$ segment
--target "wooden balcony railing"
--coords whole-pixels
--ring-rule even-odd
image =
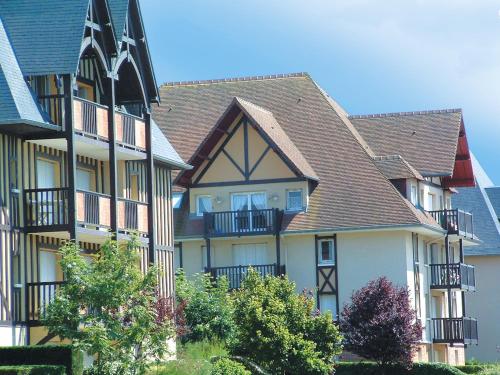
[[[204,229],[206,237],[241,236],[248,235],[271,234],[275,234],[279,232],[282,215],[282,211],[274,208],[272,209],[248,210],[242,211],[204,212]]]
[[[138,117],[118,111],[115,114],[116,136],[116,141],[126,147],[143,150],[146,148],[146,132],[145,121]]]
[[[98,193],[79,190],[76,193],[76,204],[77,222],[82,225],[86,225],[109,228],[111,224],[110,219],[110,196]]]
[[[27,313],[27,323],[31,325],[39,325],[44,313],[45,309],[48,305],[55,297],[57,291],[64,281],[54,281],[50,282],[42,282],[26,283],[26,304],[25,308]]]
[[[431,288],[436,289],[456,288],[464,290],[475,290],[475,270],[474,266],[461,263],[453,263],[451,264],[430,264],[431,278]]]
[[[433,338],[434,343],[453,343],[474,344],[478,344],[478,337],[477,320],[469,317],[465,317],[461,318],[432,318]]]
[[[103,105],[79,98],[74,98],[74,129],[76,132],[86,136],[101,140],[107,141],[109,139],[108,126],[108,107]]]
[[[56,94],[52,95],[42,95],[37,98],[41,106],[45,111],[48,118],[51,123],[56,125],[63,126],[64,124],[64,95],[60,94]]]
[[[279,276],[285,274],[285,265],[278,266],[275,264],[264,264],[266,265],[238,266],[215,267],[210,268],[205,271],[210,274],[215,281],[220,277],[225,276],[228,280],[230,289],[236,289],[240,288],[242,282],[248,272],[249,268],[251,267],[258,272],[263,276],[268,275]]]
[[[144,234],[148,232],[148,208],[147,204],[142,202],[120,198],[118,201],[118,227],[120,231],[129,232],[137,231],[138,232]]]
[[[473,217],[471,213],[456,209],[443,209],[445,210],[429,211],[429,214],[440,224],[442,228],[448,231],[448,234],[455,234],[464,236],[472,238],[474,234],[473,227]]]
[[[69,188],[41,188],[39,189],[25,189],[24,194],[25,220],[27,230],[46,231],[54,231],[68,224],[68,202]]]

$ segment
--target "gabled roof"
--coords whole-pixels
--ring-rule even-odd
[[[124,32],[125,24],[128,12],[129,0],[107,0],[111,13],[112,23],[118,46],[120,44],[121,44]]]
[[[490,193],[494,194],[500,190],[500,187],[494,187],[490,185],[491,181],[482,168],[476,159],[472,156],[472,162],[474,170],[474,174],[481,177],[476,179],[476,187],[458,188],[458,193],[452,195],[452,206],[458,208],[471,212],[473,216],[473,220],[474,232],[481,241],[481,245],[464,247],[465,255],[500,255],[500,224],[498,220],[498,215],[495,211],[495,205],[498,201],[490,199]]]
[[[0,0],[0,14],[7,30],[21,69],[25,76],[32,75],[57,74],[74,73],[77,69],[89,0],[6,0]]]
[[[424,176],[453,176],[463,172],[465,182],[470,184],[472,177],[472,170],[462,117],[462,111],[458,109],[380,114],[374,115],[349,116],[350,120],[376,155],[400,155]]]
[[[420,180],[424,179],[422,175],[414,168],[402,157],[399,155],[390,155],[388,156],[375,156],[374,159],[376,165],[386,177],[391,180],[394,179],[401,179],[414,178]]]
[[[485,190],[492,206],[498,219],[500,219],[500,187],[488,187],[490,188],[485,188]]]
[[[182,160],[171,144],[159,128],[157,124],[151,119],[152,142],[152,146],[154,158],[157,160],[164,162],[180,169],[190,169],[191,167]]]
[[[276,121],[319,178],[319,183],[310,196],[308,212],[294,215],[284,215],[284,230],[293,231],[312,230],[334,230],[385,227],[426,224],[440,231],[439,226],[405,199],[377,168],[373,160],[350,129],[351,125],[343,112],[336,109],[312,79],[305,73],[287,75],[208,81],[198,81],[163,85],[160,89],[162,104],[152,109],[155,120],[184,160],[190,160],[216,123],[235,97],[244,98],[259,107],[271,112]],[[184,205],[177,213],[177,236],[197,235],[197,220],[189,218],[188,208]]]

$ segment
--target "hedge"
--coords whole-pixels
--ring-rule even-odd
[[[251,372],[248,370],[241,364],[228,358],[220,358],[215,362],[211,371],[209,375],[251,375]]]
[[[0,347],[0,366],[15,366],[38,365],[59,365],[65,367],[66,375],[81,375],[83,372],[83,355],[81,351],[76,349],[71,345],[38,345],[36,346],[22,346]]]
[[[66,375],[66,370],[65,366],[59,365],[60,366],[52,365],[33,365],[31,366],[0,366],[0,375]]]
[[[477,374],[487,369],[489,367],[486,365],[466,365],[462,366],[456,366],[456,368],[466,374]]]
[[[340,362],[335,367],[335,375],[377,375],[381,374],[388,375],[464,375],[464,373],[456,368],[444,364],[432,363],[415,363],[410,370],[405,369],[399,366],[386,366],[382,372],[380,368],[377,364],[368,362]]]

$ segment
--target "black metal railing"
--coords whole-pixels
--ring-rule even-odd
[[[148,220],[147,215],[147,203],[142,202],[134,200],[119,198],[119,215],[121,216],[119,220],[119,229],[125,231],[138,231],[141,233],[147,233],[147,224]]]
[[[57,291],[64,282],[65,281],[53,281],[49,282],[35,282],[26,284],[26,302],[27,322],[32,325],[36,325],[40,323],[41,317],[42,319],[46,308],[49,304],[55,298]]]
[[[257,265],[245,266],[241,265],[237,266],[217,267],[213,267],[206,269],[206,272],[210,274],[212,278],[216,280],[220,277],[225,276],[228,280],[230,289],[236,289],[240,288],[242,282],[247,274],[250,267],[255,270],[263,276],[269,275],[278,276],[285,274],[285,266],[283,265],[277,266],[277,264],[266,264],[262,265]]]
[[[467,212],[457,209],[445,209],[443,210],[429,211],[429,213],[440,225],[443,229],[447,230],[449,234],[454,234],[467,236],[472,238],[474,234],[473,227],[473,217],[471,213]]]
[[[26,228],[35,227],[39,228],[46,227],[48,229],[52,229],[56,226],[68,225],[68,202],[69,188],[40,188],[38,189],[25,189],[24,194],[25,220]]]
[[[458,288],[466,290],[475,290],[475,270],[474,266],[461,263],[454,263],[450,264],[430,264],[431,280],[431,288],[437,289],[448,288]]]
[[[103,223],[101,219],[101,209],[100,204],[101,198],[105,198],[109,200],[111,196],[99,193],[80,190],[77,190],[77,193],[83,194],[84,204],[84,220],[83,224],[87,224],[101,226],[108,226],[107,223]]]
[[[78,119],[75,118],[75,121],[81,121],[81,129],[77,129],[76,131],[93,138],[106,138],[101,135],[99,131],[99,126],[104,126],[104,124],[100,124],[97,112],[98,107],[107,111],[108,107],[104,105],[80,98],[75,98],[75,101],[79,102],[81,106],[80,118]],[[102,130],[107,134],[107,128]]]
[[[280,210],[274,208],[272,209],[266,209],[238,211],[206,212],[204,215],[205,237],[238,236],[260,234],[274,234],[279,232],[282,214]]]
[[[136,143],[135,123],[135,119],[131,116],[123,114],[122,113],[123,125],[123,143],[125,143],[131,145],[135,145]]]
[[[54,95],[44,95],[38,96],[38,100],[42,108],[43,108],[51,122],[56,125],[63,126],[64,122],[64,94],[56,94]]]
[[[434,343],[454,343],[477,344],[478,340],[477,320],[469,317],[465,317],[461,318],[432,318],[433,338]]]

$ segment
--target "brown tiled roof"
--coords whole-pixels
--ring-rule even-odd
[[[432,175],[451,176],[453,172],[460,128],[462,121],[462,111],[458,109],[412,112],[391,113],[374,115],[348,116],[351,122],[366,141],[375,155],[400,155],[423,175]]]
[[[381,172],[389,179],[400,179],[415,178],[420,180],[424,179],[422,175],[399,155],[391,155],[387,156],[378,156],[374,157],[375,163]]]
[[[284,230],[328,230],[399,225],[437,224],[410,204],[380,172],[366,149],[352,131],[352,127],[345,113],[336,108],[330,100],[307,74],[295,74],[288,76],[277,76],[215,81],[202,81],[163,85],[160,90],[162,104],[154,109],[153,117],[184,160],[188,161],[234,98],[239,97],[271,112],[276,120],[321,180],[309,199],[308,213],[284,216]],[[198,231],[192,224],[185,204],[180,210],[176,210],[177,236],[186,236]]]

